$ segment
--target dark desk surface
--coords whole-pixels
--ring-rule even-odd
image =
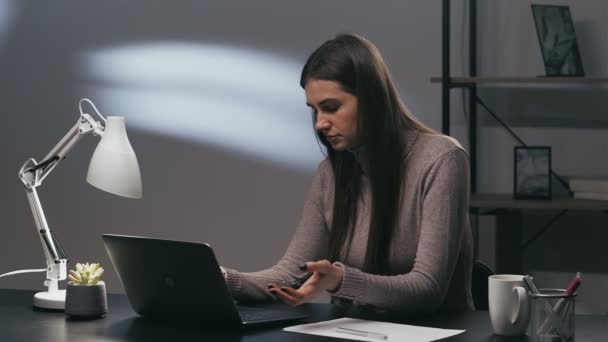
[[[138,341],[261,341],[269,342],[276,341],[339,341],[339,339],[285,332],[280,327],[251,329],[242,331],[226,330],[213,330],[200,326],[190,325],[177,327],[173,325],[142,318],[133,311],[124,295],[108,295],[109,312],[105,318],[95,320],[81,321],[68,320],[62,312],[35,311],[31,305],[34,291],[10,290],[0,290],[0,342],[25,341],[29,342],[44,341],[77,341],[81,342]],[[364,317],[354,313],[347,316],[390,321],[452,329],[467,329],[465,333],[445,340],[448,341],[477,341],[510,342],[528,341],[528,337],[510,338],[493,335],[487,310],[455,315],[445,315],[419,320],[382,319],[381,317]],[[576,322],[576,342],[597,341],[608,341],[608,316],[578,315]],[[311,316],[306,322],[313,322],[343,317],[344,313],[340,308],[329,304],[308,304]]]

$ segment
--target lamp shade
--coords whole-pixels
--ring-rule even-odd
[[[102,190],[121,196],[131,198],[142,198],[142,186],[140,170],[136,156],[127,136],[124,117],[108,116],[106,122],[104,134],[94,152],[89,167],[87,177],[87,182],[92,185]]]

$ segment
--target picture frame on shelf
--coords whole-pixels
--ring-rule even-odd
[[[552,198],[551,177],[551,146],[514,146],[514,168],[513,195],[515,199],[540,199],[547,200]]]
[[[561,5],[545,5],[531,4],[538,39],[540,46],[544,64],[546,76],[570,76],[583,77],[584,73],[583,66],[580,54],[573,22],[569,7]]]

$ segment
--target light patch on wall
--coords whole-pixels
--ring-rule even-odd
[[[301,65],[293,61],[274,55],[241,48],[213,45],[178,43],[155,43],[94,50],[82,55],[82,72],[88,96],[92,98],[103,112],[127,117],[127,125],[134,128],[215,146],[301,170],[313,171],[323,157],[320,151],[313,132],[310,113],[305,106],[305,95],[298,83]]]
[[[0,46],[3,44],[6,33],[9,31],[12,25],[16,18],[15,18],[17,10],[17,1],[13,0],[0,0]]]

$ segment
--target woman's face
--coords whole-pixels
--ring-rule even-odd
[[[311,79],[305,84],[306,104],[311,108],[316,119],[315,124],[315,129],[325,136],[327,140],[332,146],[334,150],[350,150],[360,146],[360,139],[358,135],[358,110],[358,102],[355,96],[341,89],[339,83],[332,81]]]

